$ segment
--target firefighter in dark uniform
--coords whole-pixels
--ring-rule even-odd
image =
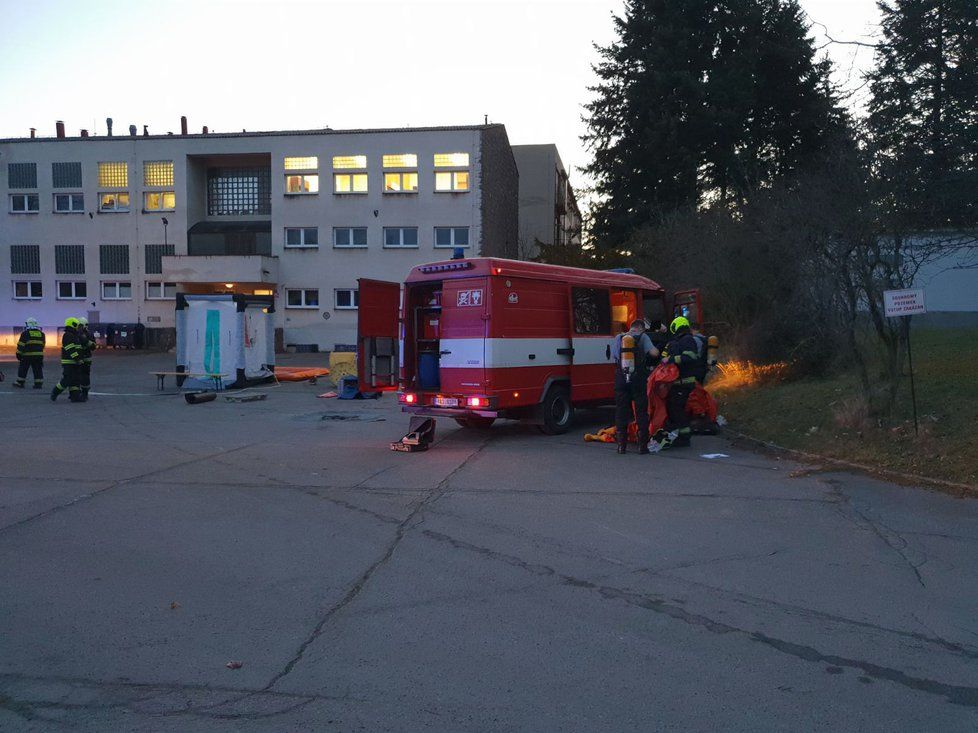
[[[688,319],[680,315],[672,321],[669,328],[672,338],[667,345],[661,362],[675,364],[679,371],[679,377],[670,387],[666,402],[667,418],[664,435],[657,437],[657,441],[664,447],[685,447],[690,445],[691,430],[689,417],[686,412],[686,404],[700,373],[702,360],[698,343],[692,334]]]
[[[79,377],[80,401],[87,401],[91,383],[92,352],[97,348],[96,344],[90,335],[87,318],[78,318],[79,324],[78,328],[79,338],[79,342],[82,346],[81,355],[81,363],[79,369]]]
[[[28,318],[25,323],[25,328],[18,340],[16,351],[16,356],[19,363],[17,378],[14,383],[15,388],[24,388],[29,369],[33,374],[33,389],[43,389],[43,358],[46,338],[36,319]]]
[[[69,392],[69,401],[76,402],[81,402],[79,382],[82,348],[77,328],[79,323],[77,318],[70,317],[65,320],[65,330],[62,336],[61,361],[63,372],[62,378],[52,391],[51,400],[56,401],[59,395],[66,390]]]
[[[619,335],[614,342],[612,353],[615,363],[615,382],[614,389],[616,409],[616,435],[619,455],[626,453],[628,431],[628,426],[634,416],[637,424],[638,434],[639,454],[648,454],[649,428],[649,420],[647,390],[649,371],[649,361],[658,357],[659,353],[646,333],[646,326],[644,320],[634,320],[628,332]],[[627,345],[626,339],[632,344]]]

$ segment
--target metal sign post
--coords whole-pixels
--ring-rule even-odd
[[[886,317],[902,317],[907,342],[915,435],[919,435],[919,429],[914,375],[910,334],[910,317],[914,315],[926,313],[923,289],[884,290],[884,307]]]

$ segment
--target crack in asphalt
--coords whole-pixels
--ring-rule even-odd
[[[282,669],[274,675],[262,689],[269,690],[290,673],[303,658],[307,650],[323,632],[328,622],[338,613],[356,599],[375,573],[389,561],[408,532],[423,521],[423,511],[425,507],[437,501],[444,493],[451,479],[482,451],[493,439],[489,436],[440,482],[415,504],[409,515],[398,523],[394,536],[387,546],[383,554],[369,566],[365,570],[348,590],[344,596],[327,610]]]
[[[807,661],[860,670],[869,677],[892,682],[907,688],[943,697],[952,704],[978,708],[978,688],[949,684],[926,678],[909,675],[901,670],[867,661],[822,652],[811,646],[797,643],[742,628],[689,611],[674,603],[646,594],[597,583],[562,573],[548,565],[526,561],[519,557],[477,545],[431,530],[423,530],[423,535],[461,550],[472,552],[520,569],[535,575],[555,577],[567,585],[595,592],[605,599],[619,601],[669,617],[688,625],[700,627],[717,634],[733,634],[741,636],[785,654]]]
[[[106,486],[75,497],[69,501],[50,508],[36,514],[0,527],[0,532],[16,528],[71,507],[79,503],[93,498],[118,487],[150,477],[154,475],[208,460],[239,451],[257,445],[261,441],[258,441],[215,453],[197,457],[137,475],[109,482]]]
[[[924,559],[918,563],[913,562],[906,552],[909,542],[898,532],[889,527],[880,519],[874,519],[869,516],[870,509],[865,501],[858,501],[844,492],[842,488],[842,482],[833,478],[826,478],[820,480],[831,487],[829,494],[840,499],[836,503],[836,510],[839,515],[860,529],[869,530],[900,558],[913,574],[917,582],[921,587],[926,588],[926,584],[919,569],[928,562],[928,558],[923,552],[917,551]]]
[[[34,675],[17,673],[0,673],[0,678],[4,683],[29,682],[47,684],[63,684],[69,688],[59,700],[26,698],[0,694],[0,708],[29,721],[40,720],[65,725],[63,721],[39,715],[36,710],[85,711],[127,710],[131,713],[156,717],[175,717],[186,716],[207,719],[234,720],[259,720],[282,716],[314,702],[349,702],[355,700],[349,695],[325,695],[318,693],[299,693],[262,689],[252,689],[224,686],[106,681],[75,677]],[[189,700],[182,708],[157,711],[140,710],[138,706],[174,693],[201,694],[227,694],[231,696],[213,703],[194,705]],[[232,712],[220,712],[219,709],[244,699],[253,697],[275,701],[287,701],[287,705],[270,711]],[[137,695],[123,699],[80,703],[65,702],[64,698],[77,690],[93,690],[118,695]]]

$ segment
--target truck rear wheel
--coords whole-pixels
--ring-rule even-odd
[[[563,434],[569,430],[573,420],[573,406],[571,402],[569,392],[566,386],[556,384],[551,386],[540,406],[542,413],[542,423],[539,427],[542,433],[552,435]]]
[[[495,422],[495,418],[484,417],[482,416],[475,415],[471,416],[454,418],[457,424],[464,428],[471,429],[488,429]]]

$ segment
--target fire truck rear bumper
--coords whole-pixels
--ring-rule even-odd
[[[465,409],[463,408],[443,408],[428,406],[416,406],[402,405],[402,411],[408,413],[427,416],[437,416],[457,418],[476,416],[488,418],[496,418],[500,416],[499,412],[495,410]]]

